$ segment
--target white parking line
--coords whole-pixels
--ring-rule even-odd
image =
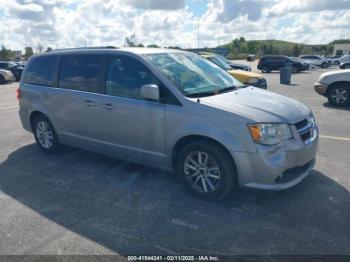
[[[324,100],[326,99],[321,97],[319,98],[305,97],[295,97],[295,99],[299,99],[310,100]]]
[[[320,138],[330,139],[344,141],[350,141],[350,138],[340,137],[334,136],[330,136],[320,135]]]
[[[3,111],[13,109],[17,109],[18,107],[18,105],[10,105],[12,106],[0,107],[0,111]]]

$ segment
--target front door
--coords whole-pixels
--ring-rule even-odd
[[[153,101],[144,99],[141,95],[140,89],[142,85],[149,84],[159,84],[158,80],[146,66],[134,58],[123,55],[113,55],[108,58],[106,72],[106,94],[100,98],[98,106],[101,110],[101,116],[98,120],[99,126],[98,139],[105,142],[107,146],[112,147],[117,156],[131,160],[141,161],[149,164],[162,165],[165,163],[164,147],[164,134],[165,106],[159,101]]]

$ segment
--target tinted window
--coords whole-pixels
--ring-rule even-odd
[[[0,68],[5,69],[9,68],[9,64],[7,63],[0,63]]]
[[[58,62],[58,56],[44,56],[40,57],[34,58],[33,59],[29,64],[23,77],[23,82],[30,84],[33,84],[47,86],[52,86],[53,84],[56,71]]]
[[[70,56],[62,56],[60,71],[59,82],[59,87],[69,89],[82,91],[96,93],[101,93],[102,88],[103,64],[103,56],[99,55],[72,55]]]
[[[106,94],[114,96],[126,97],[131,98],[139,99],[143,99],[140,93],[141,86],[147,84],[155,84],[159,85],[159,81],[157,79],[143,64],[136,60],[132,58],[124,56],[119,56],[117,57],[111,57],[108,62],[106,80]]]

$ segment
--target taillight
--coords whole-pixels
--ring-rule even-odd
[[[16,91],[16,97],[18,101],[20,98],[20,88],[17,88]]]

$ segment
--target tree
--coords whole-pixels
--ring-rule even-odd
[[[127,47],[136,47],[138,45],[137,40],[135,35],[131,35],[131,36],[125,38],[125,42],[124,46]]]
[[[297,44],[295,44],[293,48],[293,55],[294,57],[298,57],[301,53],[300,50],[301,52],[299,45]]]
[[[253,54],[255,54],[257,51],[259,44],[257,41],[249,41],[247,44],[248,53]]]
[[[263,44],[260,48],[262,54],[264,55],[268,54],[268,46],[265,44]]]
[[[274,50],[272,43],[270,43],[267,49],[267,54],[273,54]]]
[[[159,48],[159,46],[155,44],[151,44],[146,47],[150,48]]]
[[[52,48],[51,47],[47,47],[46,52],[51,52],[52,50]]]
[[[24,56],[27,61],[33,54],[33,50],[32,47],[25,47],[25,52]]]
[[[10,60],[11,58],[11,51],[10,49],[6,49],[4,45],[3,44],[0,52],[0,59],[6,60]]]
[[[239,39],[234,39],[232,42],[234,49],[236,52],[237,53],[241,52],[240,51],[240,46],[241,48],[240,41]]]
[[[182,48],[178,46],[169,46],[165,48],[172,49],[176,49],[180,50]]]

